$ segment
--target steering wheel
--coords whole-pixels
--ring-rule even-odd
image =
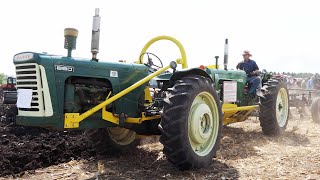
[[[153,72],[161,68],[163,68],[163,63],[161,59],[156,55],[152,53],[148,52],[145,52],[141,54],[139,59],[141,63],[142,62],[143,62],[143,59],[144,55],[147,55],[148,61],[147,59],[147,63],[143,63],[144,64],[148,67],[149,67],[149,71]],[[153,60],[150,56],[154,56],[158,62],[160,64],[155,64]]]

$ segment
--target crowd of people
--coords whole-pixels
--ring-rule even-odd
[[[301,78],[293,77],[289,75],[284,74],[274,73],[274,76],[283,79],[287,84],[288,88],[298,88],[311,90],[312,89],[319,89],[320,91],[320,76],[318,73],[314,74],[311,76],[307,78]]]

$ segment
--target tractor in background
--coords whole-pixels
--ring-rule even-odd
[[[7,77],[6,83],[5,83],[1,85],[0,94],[0,102],[1,104],[0,117],[5,116],[1,120],[5,122],[6,123],[10,123],[15,122],[15,118],[18,112],[17,108],[15,104],[17,100],[16,77]]]
[[[8,103],[10,104],[15,103],[17,95],[16,90],[16,78],[12,77],[7,77],[6,81],[7,82],[1,85],[0,94],[1,102],[6,104]]]
[[[168,161],[180,170],[187,170],[191,168],[203,168],[209,165],[219,148],[223,125],[246,120],[254,110],[260,110],[259,118],[263,133],[267,135],[277,135],[282,133],[286,128],[288,121],[289,106],[287,86],[283,82],[270,78],[267,72],[262,72],[264,98],[254,97],[248,98],[247,89],[251,86],[247,82],[247,77],[244,71],[228,70],[228,40],[225,44],[224,69],[218,68],[218,57],[215,65],[203,66],[199,68],[188,68],[186,52],[182,44],[175,38],[168,36],[161,36],[151,39],[144,47],[140,53],[136,63],[116,62],[107,61],[103,62],[98,60],[100,25],[99,9],[96,9],[93,19],[92,40],[91,48],[92,58],[87,59],[72,57],[72,52],[76,47],[76,41],[79,31],[70,27],[64,30],[65,42],[64,46],[68,51],[68,56],[60,56],[42,53],[28,52],[17,53],[12,60],[16,68],[18,96],[17,103],[18,109],[17,124],[27,126],[34,126],[60,130],[85,130],[89,141],[96,147],[98,153],[119,153],[129,151],[137,145],[137,136],[142,135],[160,135],[160,141],[164,147],[163,151]],[[176,45],[181,53],[181,57],[167,64],[158,56],[147,51],[150,46],[161,40],[170,41]],[[178,70],[177,65],[181,65],[182,70]]]
[[[8,77],[7,79],[7,83],[1,85],[1,96],[2,103],[7,104],[15,104],[17,99],[17,95],[16,82],[16,78],[12,77]]]
[[[16,89],[16,78],[12,77],[7,77],[7,81],[6,83],[1,85],[1,90],[6,91],[15,91]]]

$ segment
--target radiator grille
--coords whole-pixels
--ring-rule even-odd
[[[19,108],[19,114],[24,114],[23,112],[27,113],[30,115],[40,116],[43,115],[45,110],[43,98],[43,88],[41,79],[41,72],[38,64],[32,63],[29,63],[25,64],[17,64],[16,67],[17,89],[32,89],[32,95],[31,108]]]

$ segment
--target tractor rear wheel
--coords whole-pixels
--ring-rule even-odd
[[[261,98],[260,110],[260,114],[259,118],[263,133],[267,135],[277,135],[283,132],[286,128],[288,122],[289,112],[289,99],[287,87],[285,83],[281,81],[271,80],[268,83],[267,92],[266,90],[265,98]]]
[[[318,97],[313,100],[312,101],[311,108],[311,112],[312,118],[315,123],[320,123],[320,97]]]
[[[138,140],[136,140],[136,133],[133,131],[125,128],[119,127],[108,127],[110,128],[96,129],[92,130],[88,130],[85,132],[87,139],[91,142],[97,153],[102,155],[109,154],[115,155],[117,154],[121,154],[130,150],[133,150],[138,144]]]
[[[161,123],[160,123],[159,127],[162,133],[159,141],[165,146],[163,150],[169,162],[181,170],[187,170],[191,168],[200,168],[207,167],[212,161],[219,147],[221,137],[222,123],[222,114],[220,101],[211,81],[204,77],[196,75],[188,76],[176,81],[172,89],[168,91],[168,95],[165,100]]]

